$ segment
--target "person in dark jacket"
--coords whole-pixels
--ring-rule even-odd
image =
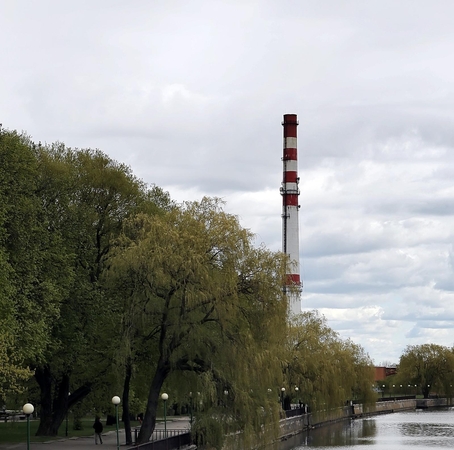
[[[99,417],[96,417],[93,426],[95,433],[95,443],[97,446],[99,438],[100,444],[103,444],[102,437],[101,432],[102,434],[103,428],[103,426],[101,422]]]

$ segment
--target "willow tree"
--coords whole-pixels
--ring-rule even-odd
[[[332,407],[344,405],[346,400],[359,399],[366,402],[371,401],[374,397],[372,389],[374,372],[372,361],[362,348],[351,341],[341,339],[339,335],[328,326],[325,318],[315,311],[311,311],[295,316],[289,327],[288,339],[286,345],[285,357],[283,361],[287,385],[290,390],[296,386],[299,392],[292,394],[294,398],[310,405],[316,409],[322,405]]]
[[[452,386],[454,379],[454,354],[451,348],[435,344],[425,344],[421,345],[407,346],[400,358],[397,377],[400,383],[418,385],[424,398],[428,398],[431,390],[435,390],[447,394],[452,395]]]
[[[276,419],[277,405],[274,399],[267,398],[267,390],[281,379],[278,350],[286,329],[286,304],[281,287],[285,269],[285,258],[262,247],[254,247],[252,233],[241,227],[236,217],[225,213],[219,200],[205,198],[200,202],[186,203],[162,216],[140,216],[128,222],[109,263],[108,281],[118,297],[117,307],[124,310],[122,329],[135,337],[128,340],[129,345],[140,346],[141,367],[147,366],[151,375],[146,409],[138,440],[146,443],[154,430],[159,397],[162,387],[172,374],[204,374],[197,379],[204,385],[203,409],[206,417],[218,417],[227,413],[230,420],[218,421],[223,435],[227,424],[237,429],[258,430],[266,420]],[[189,382],[195,378],[190,375],[185,379]],[[228,391],[227,397],[221,394]]]

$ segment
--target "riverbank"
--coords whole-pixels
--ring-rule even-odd
[[[262,435],[256,437],[257,442],[253,443],[250,448],[259,447],[264,442],[275,443],[287,440],[306,431],[336,423],[341,421],[358,419],[376,415],[420,409],[425,409],[450,406],[452,403],[452,399],[440,398],[435,399],[397,398],[391,398],[368,405],[353,404],[333,409],[311,413],[302,414],[298,414],[298,410],[286,411],[287,414],[292,413],[292,417],[288,417],[280,420],[277,433],[270,430],[264,431]],[[225,443],[223,450],[239,450],[241,446],[238,439],[239,435],[229,435]]]
[[[279,440],[285,440],[292,436],[313,428],[324,426],[344,420],[352,420],[382,414],[387,414],[402,411],[443,407],[452,405],[452,399],[443,398],[423,399],[416,399],[391,399],[374,403],[369,405],[355,404],[331,410],[299,415],[294,417],[283,419],[280,422],[280,433]]]

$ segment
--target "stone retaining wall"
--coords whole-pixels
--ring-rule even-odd
[[[391,413],[397,411],[412,410],[416,409],[416,399],[409,399],[407,400],[392,400],[374,403],[375,404],[367,405],[357,404],[353,405],[353,417],[359,417],[380,414],[387,413]]]
[[[419,409],[425,409],[435,407],[439,407],[448,406],[452,405],[452,399],[440,398],[433,398],[429,399],[417,399],[416,402],[416,408]]]

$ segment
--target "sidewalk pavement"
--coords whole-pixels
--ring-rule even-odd
[[[30,450],[79,450],[83,448],[91,448],[95,447],[94,434],[86,437],[62,438],[40,443],[30,442]],[[190,430],[190,421],[188,417],[183,416],[173,417],[167,418],[167,430],[173,429]],[[116,431],[110,431],[102,434],[103,443],[101,447],[96,446],[97,449],[117,449]],[[0,450],[27,450],[27,442],[16,444],[4,444],[0,445]],[[125,444],[125,435],[122,428],[119,432],[119,444],[124,449],[131,448]],[[164,429],[164,422],[161,421],[156,423],[156,430]],[[132,431],[134,440],[134,428]]]

